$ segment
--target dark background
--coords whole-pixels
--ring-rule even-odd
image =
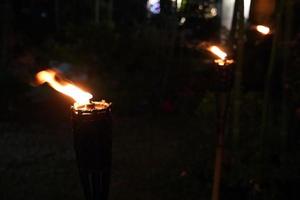
[[[161,15],[150,15],[146,9],[146,0],[115,0],[111,6],[108,1],[100,0],[99,21],[95,20],[95,1],[59,0],[4,0],[0,2],[1,16],[1,64],[0,81],[1,93],[0,100],[2,107],[0,113],[0,198],[4,200],[31,199],[83,199],[73,150],[70,111],[72,100],[44,85],[34,86],[34,75],[44,68],[58,68],[67,78],[93,94],[95,100],[105,99],[113,105],[113,161],[110,199],[181,199],[208,199],[211,195],[216,140],[217,120],[216,94],[222,90],[216,77],[213,62],[214,57],[200,46],[203,42],[222,44],[235,61],[238,53],[235,30],[225,30],[220,27],[221,15],[211,18],[205,18],[205,10],[197,11],[198,6],[221,5],[221,1],[188,1],[187,6],[177,13],[168,1],[162,1]],[[258,14],[254,15],[245,23],[240,115],[240,141],[238,147],[233,141],[233,106],[235,99],[231,94],[225,139],[225,148],[221,186],[221,199],[298,199],[300,171],[299,149],[300,91],[299,77],[300,55],[298,0],[284,0],[281,20],[276,20],[276,14],[281,7],[277,6],[264,22]],[[274,68],[270,81],[270,88],[265,88],[272,51],[272,46],[276,33],[278,37]],[[268,21],[274,31],[264,37],[253,29],[253,25]],[[261,134],[265,92],[271,95],[268,102],[267,125],[262,139]],[[178,25],[182,17],[186,18],[185,25]],[[289,11],[289,2],[293,5]]]

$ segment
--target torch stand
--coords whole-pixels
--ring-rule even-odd
[[[111,111],[110,106],[101,110],[95,109],[91,111],[79,110],[72,110],[72,116],[74,140],[74,145],[81,182],[86,200],[107,200],[108,198],[110,182],[111,170],[112,148],[112,128]]]
[[[232,63],[227,64],[225,60],[221,66],[217,62],[216,71],[216,84],[217,82],[216,88],[217,118],[217,139],[216,150],[215,165],[213,181],[212,196],[212,200],[220,200],[220,189],[222,169],[222,165],[224,153],[225,133],[227,113],[228,113],[228,104],[229,102],[228,97],[229,97],[232,84],[232,72],[233,68]]]

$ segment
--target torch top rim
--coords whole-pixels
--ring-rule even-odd
[[[74,103],[74,104],[71,108],[75,113],[79,113],[79,112],[88,114],[93,112],[95,111],[99,111],[108,109],[111,105],[112,104],[105,101],[106,100],[103,100],[99,101],[89,101],[91,102],[86,104],[82,104]]]

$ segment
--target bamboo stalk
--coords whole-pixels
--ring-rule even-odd
[[[217,123],[217,142],[216,151],[215,164],[213,181],[212,196],[212,200],[219,200],[220,198],[220,189],[221,181],[222,169],[222,165],[224,154],[224,148],[226,121],[226,117],[228,113],[228,99],[229,91],[228,93],[224,92],[220,92],[220,93],[216,95],[217,103],[217,118],[218,116]]]
[[[235,41],[236,34],[237,28],[237,23],[238,15],[237,17],[239,0],[236,0],[234,4],[234,7],[232,19],[230,33],[230,41],[231,45],[233,45],[233,41]]]
[[[266,175],[265,165],[266,165],[265,161],[266,151],[265,153],[266,137],[270,121],[269,109],[270,101],[271,85],[272,77],[276,61],[276,59],[278,51],[278,44],[280,37],[280,33],[282,21],[282,13],[284,5],[284,0],[280,0],[277,2],[276,9],[276,17],[275,32],[273,38],[272,46],[269,64],[265,80],[264,93],[263,105],[262,114],[262,119],[260,135],[260,148],[261,170],[261,178],[263,183]]]
[[[233,106],[233,138],[235,154],[239,152],[240,128],[240,117],[241,95],[241,90],[242,74],[243,76],[242,71],[244,56],[244,1],[242,0],[236,0],[237,5],[237,25],[238,23],[237,32],[237,64],[235,70],[235,75],[234,86],[233,95],[234,99]]]
[[[280,28],[283,3],[284,0],[280,0],[280,4],[277,9],[278,10],[279,8],[279,12],[276,12],[276,25],[275,29],[276,33],[274,35],[273,39],[271,52],[269,64],[265,80],[264,95],[263,109],[262,116],[261,136],[261,146],[263,149],[264,139],[264,135],[267,130],[268,124],[269,103],[271,84],[272,77],[275,65],[277,52],[278,50],[279,34]]]

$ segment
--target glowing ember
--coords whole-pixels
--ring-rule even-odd
[[[208,50],[217,56],[222,60],[226,60],[225,59],[227,56],[227,54],[218,47],[216,46],[212,46],[208,48]]]
[[[223,66],[228,65],[234,63],[234,60],[230,59],[223,60],[221,59],[216,59],[213,61],[219,65],[219,66]]]
[[[59,92],[60,92],[74,99],[75,100],[75,104],[74,105],[78,106],[91,103],[90,102],[90,100],[93,96],[89,93],[84,91],[69,81],[62,79],[59,75],[57,71],[50,69],[42,71],[41,71],[36,74],[36,78],[39,84],[42,84],[46,82],[53,88]]]
[[[266,26],[261,25],[257,25],[256,28],[257,31],[264,35],[266,35],[270,33],[270,28]]]
[[[100,100],[102,101],[91,101],[90,103],[86,104],[80,104],[74,103],[73,108],[76,114],[78,111],[85,112],[90,112],[94,110],[102,110],[108,108],[111,104],[112,103],[108,103],[104,100]]]

